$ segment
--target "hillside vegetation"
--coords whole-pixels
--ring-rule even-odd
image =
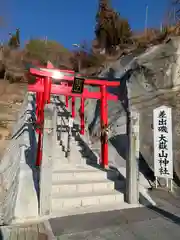
[[[0,57],[0,74],[11,81],[11,82],[16,81],[26,80],[25,75],[26,66],[30,63],[41,65],[45,65],[49,59],[58,68],[74,69],[76,71],[81,71],[86,74],[95,74],[102,68],[106,65],[108,61],[113,61],[134,51],[142,52],[150,46],[158,44],[168,40],[172,36],[176,36],[180,35],[180,24],[179,17],[180,1],[178,0],[172,1],[173,9],[175,9],[176,15],[176,21],[167,21],[163,23],[161,29],[154,29],[150,28],[140,32],[133,32],[127,19],[121,16],[121,14],[112,8],[109,0],[99,0],[99,4],[95,18],[96,20],[95,32],[95,37],[92,43],[88,44],[83,40],[75,51],[70,51],[62,46],[63,45],[53,40],[45,39],[36,39],[36,38],[28,40],[23,49],[21,46],[21,34],[20,29],[17,28],[15,33],[9,33],[9,41],[1,46]]]

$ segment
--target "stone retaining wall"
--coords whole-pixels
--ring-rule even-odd
[[[30,141],[29,138],[28,127],[26,123],[27,120],[32,113],[26,110],[32,110],[31,102],[30,100],[31,96],[27,94],[25,97],[21,110],[19,114],[18,120],[13,129],[12,139],[11,139],[3,157],[0,161],[0,225],[8,224],[13,221],[18,192],[19,184],[20,168],[20,164],[21,160],[25,153],[24,154],[25,147],[24,149],[25,144]],[[24,194],[26,194],[26,189],[24,189]]]

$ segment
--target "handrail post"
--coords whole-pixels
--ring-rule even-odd
[[[62,138],[63,124],[63,120],[61,115],[60,117],[60,123],[59,136],[59,144],[62,146],[63,143]]]
[[[52,104],[46,104],[44,110],[44,120],[43,139],[43,143],[42,160],[40,174],[40,214],[41,216],[48,215],[51,213],[51,203],[52,199],[51,195],[52,183],[52,177],[53,157],[54,150],[56,135],[56,121],[57,115],[55,106]]]
[[[72,134],[73,122],[73,118],[71,117],[69,117],[68,127],[68,131],[67,146],[66,157],[69,157],[70,156],[71,146],[71,140]]]

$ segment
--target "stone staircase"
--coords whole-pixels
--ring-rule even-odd
[[[79,145],[79,142],[76,137],[72,137],[71,142],[71,149],[70,156],[67,158],[65,153],[67,140],[67,132],[62,132],[62,146],[57,138],[53,159],[52,189],[52,203],[51,208],[53,216],[59,216],[68,215],[79,214],[87,212],[92,212],[105,211],[129,207],[129,205],[124,202],[124,194],[123,190],[125,181],[120,178],[118,173],[113,169],[105,170],[101,168],[91,156],[89,151],[82,153],[83,147]],[[64,124],[68,124],[66,119],[64,119]]]
[[[52,215],[58,216],[69,211],[78,212],[84,210],[88,207],[98,207],[104,205],[111,205],[111,207],[119,205],[124,202],[124,194],[121,190],[124,185],[124,181],[119,180],[117,173],[113,170],[105,170],[98,168],[98,165],[90,165],[86,164],[82,158],[81,154],[76,148],[76,144],[73,142],[71,148],[73,153],[68,160],[65,156],[65,153],[61,151],[61,146],[57,146],[56,151],[60,152],[62,153],[55,157],[53,163],[52,186]],[[74,163],[74,159],[80,159],[81,163],[77,164]],[[67,161],[71,161],[68,164]]]
[[[73,207],[77,208],[80,207],[84,207],[92,205],[96,205],[104,203],[111,203],[120,202],[124,200],[124,195],[115,189],[115,182],[107,179],[107,173],[99,170],[92,167],[81,166],[75,166],[77,167],[70,166],[68,170],[68,168],[59,170],[55,170],[53,173],[52,198],[52,211],[68,207]]]

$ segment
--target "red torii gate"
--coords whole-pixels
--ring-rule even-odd
[[[47,68],[30,68],[29,70],[30,74],[36,76],[36,83],[28,85],[28,91],[35,92],[36,94],[36,108],[37,124],[43,127],[44,117],[44,107],[46,103],[50,103],[50,94],[63,95],[66,97],[66,106],[68,106],[68,98],[70,95],[72,102],[72,117],[75,117],[75,98],[80,96],[81,102],[80,108],[81,130],[80,134],[84,134],[84,129],[85,125],[84,120],[84,103],[87,98],[97,99],[101,100],[100,110],[101,124],[101,164],[104,168],[108,167],[108,117],[107,100],[117,101],[118,97],[114,95],[107,92],[106,89],[107,86],[116,87],[120,85],[120,82],[113,81],[113,82],[105,80],[99,79],[100,80],[93,79],[89,79],[85,78],[84,85],[99,86],[100,88],[100,92],[90,92],[86,87],[83,91],[82,94],[72,93],[72,85],[75,78],[75,74],[74,71],[68,70],[64,70],[54,69],[52,65],[47,65]],[[39,135],[36,165],[38,166],[41,164],[42,156],[42,138],[43,132],[41,127],[38,131]]]

